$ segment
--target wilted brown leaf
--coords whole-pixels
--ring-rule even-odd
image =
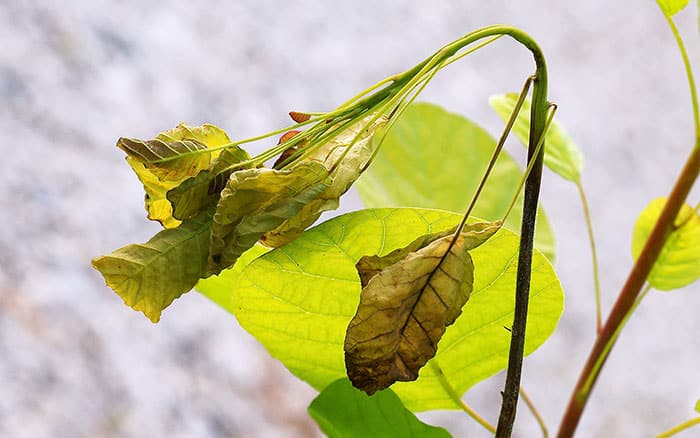
[[[457,319],[472,290],[474,265],[468,251],[479,246],[494,234],[501,226],[502,221],[468,224],[451,247],[453,235],[442,236],[438,235],[421,237],[406,247],[382,257],[362,258],[358,264],[358,270],[365,285],[362,290],[358,309],[347,330],[344,347],[347,373],[353,385],[371,395],[376,391],[386,388],[396,381],[410,381],[415,380],[421,367],[436,354],[438,343],[447,327]]]
[[[346,192],[364,170],[375,152],[376,144],[372,141],[376,132],[387,123],[387,118],[383,116],[370,123],[376,114],[372,114],[357,122],[310,154],[302,163],[313,162],[322,164],[330,173],[332,180],[331,185],[315,199],[310,202],[294,216],[288,219],[275,229],[265,234],[261,240],[263,244],[273,247],[279,247],[295,239],[308,227],[316,221],[322,212],[338,208],[340,196]]]

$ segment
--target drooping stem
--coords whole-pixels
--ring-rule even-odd
[[[482,190],[486,183],[501,152],[509,134],[517,118],[517,116],[525,100],[530,87],[535,77],[530,75],[525,82],[516,102],[514,109],[509,119],[506,124],[484,173],[461,220],[455,232],[455,236],[458,236],[462,231],[477,201]],[[453,239],[446,252],[449,252],[457,239]]]
[[[438,380],[445,391],[457,406],[486,429],[492,433],[496,433],[496,428],[481,416],[477,412],[464,402],[459,394],[448,381],[444,373],[435,359],[430,361],[431,367],[438,378]]]
[[[501,409],[497,430],[496,437],[510,437],[515,418],[521,377],[524,351],[531,273],[531,266],[533,250],[537,208],[540,190],[543,158],[545,149],[544,143],[538,152],[538,143],[544,135],[548,109],[547,96],[547,72],[545,60],[539,47],[531,40],[523,43],[532,51],[536,65],[531,112],[530,134],[528,149],[528,163],[535,162],[532,170],[527,179],[525,187],[517,277],[515,296],[515,313],[511,333],[511,339],[508,365]]]
[[[649,274],[674,226],[674,222],[700,172],[700,147],[694,147],[679,176],[656,223],[630,273],[591,351],[577,383],[573,391],[559,429],[558,437],[563,438],[573,436],[594,385],[608,356],[609,348],[605,348],[618,331],[618,327],[622,324],[636,300]]]
[[[590,248],[592,263],[594,285],[596,312],[596,333],[600,333],[602,329],[601,293],[600,285],[598,261],[593,229],[591,217],[586,196],[581,182],[578,179],[576,182],[582,205],[588,236]]]

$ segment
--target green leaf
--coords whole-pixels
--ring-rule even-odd
[[[217,274],[235,263],[239,256],[250,248],[267,232],[277,227],[289,218],[294,216],[305,206],[330,186],[327,168],[316,162],[309,162],[297,166],[289,170],[279,170],[260,168],[237,171],[232,174],[218,201],[213,220],[207,270],[207,275]]]
[[[195,286],[196,290],[211,300],[217,303],[230,313],[234,313],[232,298],[236,288],[236,281],[245,267],[258,257],[268,252],[270,249],[260,245],[255,245],[243,253],[238,259],[233,267],[221,271],[218,275],[210,277],[201,281]]]
[[[426,438],[447,438],[451,436],[447,430],[423,423],[412,413],[405,408],[395,393],[389,389],[378,393],[371,397],[353,388],[348,379],[339,379],[328,386],[313,400],[308,409],[310,415],[317,423],[322,431],[330,438],[403,437]]]
[[[358,308],[347,329],[344,347],[347,373],[354,386],[370,395],[398,381],[414,381],[418,376],[419,370],[435,355],[438,343],[447,328],[460,314],[471,293],[474,279],[474,266],[469,251],[479,246],[496,232],[503,224],[499,222],[468,224],[456,239],[451,235],[441,237],[413,251],[403,248],[398,251],[406,254],[398,260],[394,260],[397,250],[390,253],[386,258],[371,258],[379,263],[380,271],[367,281],[361,292]],[[356,264],[361,281],[367,275],[362,266],[368,264],[364,257]]]
[[[120,295],[126,304],[134,309],[142,312],[154,323],[159,321],[161,312],[175,299],[191,289],[203,274],[207,259],[211,221],[211,214],[204,214],[194,219],[186,221],[176,228],[163,230],[158,233],[145,244],[131,244],[114,251],[109,255],[96,258],[91,264],[102,273],[108,286]]]
[[[570,181],[579,182],[583,165],[583,155],[578,147],[562,125],[554,119],[545,136],[545,151],[544,164],[557,174]],[[526,98],[521,108],[513,128],[514,133],[523,145],[527,146],[529,141],[530,114],[531,102]],[[518,97],[514,92],[503,95],[494,95],[489,98],[489,102],[492,107],[503,120],[507,121],[515,107]]]
[[[680,288],[690,284],[700,278],[700,215],[690,206],[686,204],[681,209],[675,221],[675,228],[668,239],[647,279],[650,285],[656,289],[665,291]],[[633,229],[632,248],[632,253],[634,260],[638,258],[668,198],[656,198],[640,214]]]
[[[700,400],[699,398],[695,405],[695,411],[699,413],[700,413]]]
[[[679,12],[687,6],[690,0],[657,0],[657,3],[663,12],[666,16],[670,17],[674,15]]]
[[[372,164],[355,185],[366,207],[414,207],[439,209],[456,212],[463,212],[477,187],[496,145],[495,140],[480,127],[461,116],[449,113],[440,107],[431,104],[422,103],[409,106],[389,132]],[[517,189],[522,173],[515,161],[506,154],[502,152],[472,214],[487,220],[497,220],[502,218]],[[538,215],[536,247],[553,261],[555,250],[554,237],[544,213],[540,208]],[[505,221],[504,227],[516,231],[520,229],[521,208],[516,207]],[[522,205],[522,196],[518,205]]]
[[[222,302],[225,307],[232,306],[239,323],[262,343],[272,355],[282,361],[290,371],[319,390],[345,375],[343,344],[347,327],[358,306],[361,286],[355,264],[366,254],[385,255],[414,241],[416,237],[449,229],[459,223],[460,215],[443,211],[416,209],[377,209],[361,211],[337,217],[307,231],[293,242],[259,257],[224,287],[228,291],[237,288],[232,302]],[[512,231],[502,229],[489,240],[471,253],[475,268],[473,293],[462,314],[441,338],[436,357],[447,378],[460,394],[478,382],[504,369],[507,363],[510,335],[504,326],[512,325],[519,239]],[[532,283],[525,352],[531,353],[551,335],[563,309],[563,292],[552,266],[542,254],[536,251],[533,258]],[[394,384],[393,388],[410,410],[457,409],[430,367],[423,367],[416,382]]]
[[[323,212],[338,208],[340,196],[347,191],[365,169],[376,148],[376,144],[373,140],[377,131],[387,124],[387,117],[380,117],[373,121],[375,113],[365,117],[347,128],[307,156],[302,162],[315,162],[320,163],[329,171],[332,178],[332,184],[316,198],[301,209],[298,214],[288,219],[274,230],[269,231],[261,240],[264,244],[273,247],[279,247],[297,238],[302,232],[316,221]]]

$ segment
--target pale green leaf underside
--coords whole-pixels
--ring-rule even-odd
[[[116,250],[107,256],[102,256],[93,260],[93,266],[103,274],[107,285],[118,293],[127,305],[143,313],[154,323],[159,321],[161,312],[175,299],[192,289],[202,274],[206,265],[209,242],[209,234],[211,223],[210,215],[204,214],[196,218],[184,222],[176,228],[162,230],[144,244],[131,244]]]
[[[393,207],[411,207],[439,209],[456,212],[463,212],[477,187],[496,145],[495,141],[487,132],[460,115],[449,113],[437,105],[419,103],[410,105],[389,132],[372,164],[358,180],[355,185],[365,206],[370,208]],[[472,214],[487,220],[497,220],[502,218],[515,193],[523,173],[511,157],[502,152]],[[543,210],[539,209],[535,246],[553,261],[555,252],[555,239]],[[503,225],[514,232],[520,229],[521,208],[515,207]],[[522,196],[518,205],[522,205]]]
[[[687,6],[690,0],[657,0],[657,3],[665,15],[670,17],[674,15],[679,12]]]
[[[257,259],[227,285],[219,283],[226,298],[236,287],[232,302],[220,303],[227,308],[232,308],[240,324],[260,341],[272,355],[280,360],[296,375],[320,390],[345,374],[343,347],[345,332],[359,302],[360,284],[355,265],[362,256],[372,254],[382,255],[409,244],[418,236],[436,232],[456,226],[460,215],[443,211],[401,208],[365,210],[341,216],[308,230],[300,238]],[[462,314],[443,336],[436,357],[450,382],[461,394],[474,384],[506,368],[510,333],[503,327],[512,324],[519,238],[514,233],[503,229],[472,253],[475,269],[474,291]],[[551,265],[543,255],[536,251],[534,257],[530,309],[527,332],[526,353],[532,352],[552,334],[563,308],[563,292]],[[393,384],[392,388],[410,409],[416,411],[456,407],[440,385],[430,367],[424,367],[417,382]]]
[[[451,436],[445,429],[429,425],[422,422],[412,413],[403,406],[400,399],[389,389],[377,393],[371,397],[354,388],[347,379],[339,379],[328,386],[313,400],[308,409],[310,415],[329,438],[403,437],[426,438],[447,438]]]
[[[677,228],[670,235],[647,280],[651,286],[656,289],[666,291],[683,287],[688,285],[700,278],[700,216],[686,203],[681,209],[675,223]],[[656,198],[640,214],[633,229],[632,248],[632,257],[636,260],[641,252],[666,202],[666,198]]]
[[[544,164],[556,173],[568,180],[575,182],[580,181],[583,164],[583,156],[579,148],[560,123],[554,119],[545,136],[545,151]],[[489,103],[499,116],[505,121],[509,119],[519,96],[515,92],[502,95],[494,95],[489,98]],[[531,106],[530,101],[526,99],[522,106],[513,128],[514,133],[523,145],[527,146],[529,142],[530,110]]]

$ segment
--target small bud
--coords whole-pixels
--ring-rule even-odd
[[[294,122],[301,123],[307,121],[311,118],[311,115],[305,113],[292,111],[288,113]]]

